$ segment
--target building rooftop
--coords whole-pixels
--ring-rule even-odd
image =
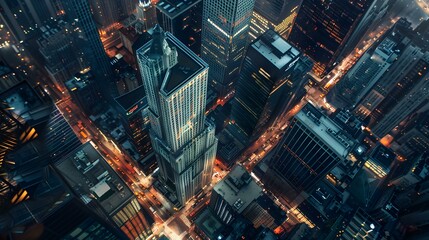
[[[255,40],[255,41],[251,46],[275,66],[279,69],[289,65],[297,60],[300,54],[299,50],[293,47],[288,42],[275,32],[272,30],[267,30],[262,36]]]
[[[215,216],[210,210],[211,209],[207,208],[196,218],[195,222],[196,226],[202,231],[203,231],[206,236],[210,239],[218,239],[218,235],[219,236],[221,231],[224,227],[223,223],[218,220]]]
[[[75,75],[74,77],[69,80],[65,81],[65,85],[69,91],[74,91],[82,89],[89,85],[92,80],[94,79],[92,73],[88,70],[90,69],[85,69]]]
[[[76,192],[85,203],[88,203],[94,200],[98,202],[108,214],[112,214],[123,205],[126,204],[127,200],[134,196],[130,189],[126,186],[124,182],[108,164],[104,158],[94,149],[92,145],[88,142],[77,149],[65,157],[56,164],[56,167],[62,175],[74,192]]]
[[[175,18],[184,12],[198,3],[202,1],[203,0],[161,0],[156,4],[156,8],[171,19]]]
[[[386,169],[389,169],[392,163],[396,158],[396,155],[393,150],[390,149],[380,144],[377,146],[376,146],[372,152],[369,157],[372,161],[376,162],[380,166]]]
[[[13,109],[12,111],[27,121],[36,120],[47,117],[51,112],[51,102],[48,103],[42,99],[36,91],[25,81],[23,81],[12,87],[0,94],[0,99],[2,99]]]
[[[199,57],[194,53],[179,40],[170,33],[165,33],[165,35],[159,39],[155,31],[158,27],[155,27],[153,36],[161,43],[152,44],[153,40],[152,40],[146,44],[141,48],[137,50],[138,54],[147,55],[151,55],[162,54],[163,49],[161,49],[162,44],[161,40],[165,39],[169,46],[176,49],[178,54],[178,63],[164,73],[164,79],[161,87],[161,91],[168,95],[176,90],[181,86],[203,71],[208,69],[208,65]]]
[[[252,179],[250,175],[241,165],[236,165],[231,171],[225,178],[215,185],[213,190],[215,191],[239,213],[241,213],[249,204],[262,195],[262,188]]]
[[[146,107],[147,107],[147,100],[144,87],[143,85],[131,91],[116,98],[115,99],[115,100],[124,111],[129,112],[131,114],[139,109]]]
[[[296,114],[295,118],[305,125],[316,135],[336,152],[339,156],[346,157],[352,148],[355,143],[352,139],[348,137],[338,125],[319,110],[314,106],[309,103],[304,106],[302,110]]]

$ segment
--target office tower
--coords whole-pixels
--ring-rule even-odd
[[[114,23],[119,21],[120,7],[119,9],[118,1],[114,0],[89,0],[94,19],[94,20],[102,31],[108,31],[110,27],[111,28]]]
[[[203,3],[202,37],[201,56],[203,60],[207,62],[210,67],[209,74],[209,80],[210,84],[216,91],[218,95],[218,99],[227,100],[231,97],[236,83],[238,79],[241,65],[244,58],[247,41],[250,22],[255,0],[248,0],[242,1],[236,0],[232,1],[228,0],[204,0]]]
[[[117,54],[113,57],[112,57],[110,62],[115,75],[116,83],[119,95],[122,95],[128,92],[132,91],[142,85],[141,80],[142,79],[139,79],[138,73],[130,64],[126,62],[124,56],[121,54]]]
[[[15,40],[20,41],[27,39],[30,33],[38,27],[42,26],[43,22],[44,22],[56,16],[56,11],[53,2],[50,0],[2,0],[0,3],[1,10],[0,11],[0,20],[5,28],[9,29],[10,34],[14,36]]]
[[[147,162],[153,155],[153,149],[150,141],[149,128],[149,122],[147,96],[146,98],[144,87],[140,85],[140,87],[123,95],[114,99],[117,103],[120,116],[127,133],[133,141],[140,156],[137,160],[139,162],[144,166]]]
[[[406,157],[412,156],[413,154],[417,154],[429,151],[429,111],[428,111],[417,114],[413,119],[408,120],[408,124],[404,127],[403,134],[396,139],[396,142],[400,145],[398,151],[398,152]]]
[[[343,48],[342,52],[339,55],[339,59],[342,59],[354,51],[357,47],[362,48],[364,45],[357,45],[363,40],[368,40],[364,38],[366,38],[369,34],[378,32],[380,28],[378,28],[388,21],[388,11],[390,6],[394,4],[394,1],[388,0],[376,0],[368,2],[367,9],[360,19],[358,24],[355,26]]]
[[[154,27],[157,22],[156,16],[157,16],[156,10],[154,5],[152,4],[150,0],[140,0],[136,6],[136,13],[134,14],[136,18],[143,26],[143,31],[147,31],[150,29]]]
[[[242,136],[250,142],[254,140],[274,122],[279,115],[290,108],[305,92],[303,86],[306,83],[304,77],[311,68],[311,64],[308,59],[301,55],[300,51],[293,47],[273,30],[269,30],[260,37],[255,40],[248,48],[237,85],[236,90],[235,98],[232,105],[231,120],[238,129]]]
[[[252,16],[249,34],[252,41],[261,35],[269,29],[272,29],[280,35],[286,39],[290,31],[294,22],[301,4],[303,0],[256,0],[254,10]]]
[[[40,27],[41,35],[37,41],[39,51],[43,58],[46,71],[48,72],[50,78],[61,86],[63,82],[69,79],[83,68],[83,63],[79,61],[80,57],[79,52],[76,48],[72,33],[69,31],[70,27],[69,24],[61,20],[55,22],[55,26],[45,25]]]
[[[0,92],[2,92],[19,83],[21,81],[20,80],[15,72],[8,66],[0,62]]]
[[[395,31],[390,31],[385,35],[387,35],[379,44],[375,44],[363,54],[363,55],[351,69],[347,73],[334,87],[328,94],[328,100],[330,104],[337,108],[343,108],[347,107],[349,108],[357,105],[367,93],[385,73],[401,54],[398,49],[402,39],[396,35]]]
[[[145,2],[147,1],[137,0],[119,0],[119,4],[120,16],[121,19],[125,18],[133,14],[136,9],[135,10],[136,4],[137,4],[140,2]]]
[[[284,180],[293,188],[298,192],[303,191],[307,192],[311,191],[315,183],[324,178],[328,172],[334,168],[338,163],[344,161],[351,150],[352,150],[355,143],[338,125],[326,116],[319,110],[309,103],[303,107],[303,109],[294,116],[285,132],[284,136],[279,143],[270,162],[270,169]]]
[[[90,143],[86,143],[65,157],[55,164],[55,168],[76,196],[80,198],[83,203],[101,218],[118,228],[130,239],[146,239],[151,233],[151,227],[153,220],[147,218],[148,214],[144,212],[133,193],[125,183],[109,165],[106,161],[94,148]]]
[[[317,76],[324,76],[336,63],[340,61],[339,56],[350,35],[358,24],[363,14],[367,9],[372,0],[353,1],[333,0],[329,1],[319,0],[303,0],[301,7],[296,18],[290,34],[288,40],[312,59],[316,63],[313,69]]]
[[[97,96],[97,90],[95,84],[95,79],[93,75],[89,69],[85,69],[75,73],[74,77],[71,78],[64,82],[65,86],[73,100],[79,107],[82,110],[86,113],[90,113],[93,108],[98,104],[98,99],[93,96]]]
[[[396,51],[399,55],[396,60],[385,73],[369,90],[365,90],[367,93],[362,98],[359,103],[355,108],[354,111],[356,115],[363,119],[369,116],[374,112],[380,104],[392,90],[399,81],[403,77],[416,66],[417,62],[421,61],[424,54],[421,46],[413,40],[417,35],[411,30],[411,22],[409,22],[405,19],[401,18],[396,23],[392,32],[387,34],[389,39],[394,40],[398,45]]]
[[[263,194],[262,189],[251,177],[249,173],[240,165],[236,165],[227,176],[214,186],[211,197],[209,206],[217,217],[225,224],[229,224],[246,210],[246,208],[259,197]]]
[[[203,0],[183,0],[179,1],[171,0],[162,0],[157,3],[156,7],[158,19],[158,22],[164,30],[171,33],[198,55],[200,54],[201,46],[201,32],[202,22]]]
[[[170,33],[166,33],[157,25],[154,29],[151,41],[137,50],[138,61],[144,84],[149,107],[149,113],[151,128],[151,137],[152,145],[157,155],[161,180],[171,191],[175,193],[178,201],[182,206],[199,191],[211,182],[213,164],[217,146],[217,140],[214,135],[215,127],[205,122],[205,111],[207,88],[208,65],[188,48]]]
[[[376,136],[383,137],[397,126],[409,116],[419,110],[423,104],[427,103],[429,96],[429,74],[426,69],[429,68],[429,53],[425,53],[423,57],[408,71],[402,76],[400,76],[399,80],[392,89],[386,96],[371,115],[372,121],[370,125],[372,131]]]
[[[62,2],[67,18],[74,28],[79,34],[79,39],[81,40],[78,44],[78,46],[83,52],[85,64],[91,68],[97,80],[97,86],[103,93],[106,96],[117,95],[117,90],[112,75],[112,70],[100,39],[97,28],[93,19],[89,4],[87,0],[63,0]]]

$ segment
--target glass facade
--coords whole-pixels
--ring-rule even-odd
[[[232,1],[228,0],[203,0],[203,23],[201,55],[202,59],[210,66],[209,75],[209,84],[217,91],[219,98],[228,97],[233,92],[235,83],[238,79],[241,65],[244,58],[245,51],[248,41],[248,32],[254,6],[254,0],[236,0]]]

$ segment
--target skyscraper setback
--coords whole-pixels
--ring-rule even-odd
[[[144,80],[146,94],[148,99],[150,123],[152,128],[150,134],[153,147],[157,155],[161,176],[161,180],[170,191],[175,193],[178,201],[182,206],[199,191],[211,181],[213,164],[217,146],[217,140],[214,134],[215,130],[213,126],[205,122],[205,111],[207,88],[208,65],[170,33],[166,33],[157,25],[154,29],[152,40],[136,51],[140,70]]]
[[[233,91],[234,85],[238,78],[241,64],[244,58],[245,50],[247,43],[249,27],[255,0],[203,0],[203,19],[201,57],[210,65],[209,78],[211,86],[215,88],[220,98],[225,97]]]

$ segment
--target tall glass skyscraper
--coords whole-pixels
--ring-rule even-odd
[[[273,171],[290,185],[294,189],[298,192],[304,191],[309,192],[313,189],[314,185],[319,181],[340,162],[345,160],[349,153],[353,149],[355,142],[338,125],[326,116],[309,102],[301,111],[297,113],[290,123],[289,127],[285,130],[285,134],[276,149],[275,154],[271,160],[270,167]]]
[[[227,97],[234,90],[234,84],[238,78],[241,64],[243,60],[248,39],[250,21],[254,6],[254,0],[203,0],[203,17],[202,38],[201,57],[210,65],[209,78],[210,84],[217,91],[219,98]]]
[[[317,75],[322,76],[326,74],[335,64],[339,59],[341,53],[350,36],[356,28],[361,20],[363,15],[373,0],[361,0],[355,1],[333,0],[328,1],[322,0],[303,0],[303,1],[288,39],[292,43],[301,50],[313,60],[315,61],[314,71]]]
[[[217,146],[214,127],[205,122],[205,108],[206,104],[208,65],[170,33],[166,33],[157,25],[154,29],[152,40],[136,51],[140,70],[144,80],[146,94],[148,99],[150,123],[152,128],[150,134],[153,147],[157,155],[161,176],[161,180],[167,188],[176,194],[179,203],[183,205],[200,190],[211,181],[213,164]]]
[[[93,71],[96,77],[98,87],[102,90],[105,95],[117,95],[117,90],[113,78],[112,79],[113,74],[110,63],[105,52],[95,23],[93,18],[88,0],[63,0],[62,3],[69,22],[73,24],[75,28],[74,30],[79,34],[79,37],[82,41],[78,43],[84,55],[84,59]]]
[[[278,115],[287,110],[296,102],[300,95],[304,94],[304,77],[307,72],[311,70],[312,65],[309,59],[303,56],[300,51],[293,47],[277,33],[270,29],[252,43],[248,48],[238,82],[235,97],[233,101],[232,108],[231,118],[235,124],[229,126],[237,126],[239,130],[247,140],[253,141],[264,131],[271,125]]]

